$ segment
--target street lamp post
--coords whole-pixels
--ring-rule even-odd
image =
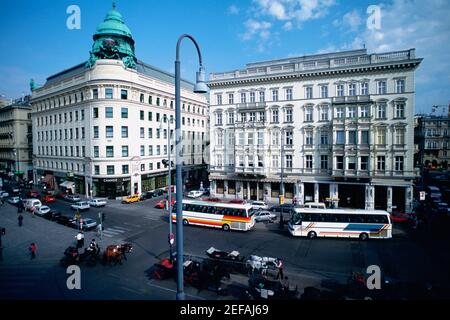
[[[181,147],[181,119],[180,96],[181,89],[180,66],[179,51],[181,43],[184,38],[189,38],[194,44],[197,50],[200,65],[199,70],[196,75],[196,83],[194,86],[194,93],[207,93],[208,89],[205,80],[205,74],[200,49],[196,41],[191,35],[183,34],[177,41],[176,49],[175,72],[175,109],[176,131],[176,209],[177,235],[176,239],[177,259],[177,300],[184,300],[184,295],[183,280],[184,276],[183,269],[183,226],[182,209],[183,191],[182,170]]]
[[[284,226],[283,208],[284,200],[284,185],[283,181],[284,171],[284,138],[283,133],[286,134],[285,132],[287,132],[285,130],[281,130],[281,148],[280,152],[281,158],[281,172],[280,187],[279,194],[280,192],[279,200],[283,199],[283,201],[279,201],[280,207],[280,228],[281,230]]]

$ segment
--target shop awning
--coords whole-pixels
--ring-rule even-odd
[[[69,188],[73,188],[74,186],[74,182],[70,181],[65,181],[61,183],[60,186],[62,187]]]

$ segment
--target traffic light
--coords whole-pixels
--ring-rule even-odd
[[[167,168],[169,164],[169,163],[168,159],[163,159],[162,162],[164,166],[165,167]],[[172,168],[173,166],[174,168],[174,164],[172,160],[170,163]]]

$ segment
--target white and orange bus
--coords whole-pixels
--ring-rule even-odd
[[[234,230],[247,231],[253,228],[255,222],[254,215],[254,211],[251,204],[238,204],[190,200],[183,200],[183,210],[182,212],[184,225],[197,225],[221,228],[225,231]],[[172,221],[176,223],[176,209],[174,205],[172,216]]]

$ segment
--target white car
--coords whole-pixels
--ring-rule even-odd
[[[259,210],[268,210],[269,207],[268,206],[264,201],[252,201],[252,209]]]
[[[201,197],[204,193],[203,191],[195,190],[194,191],[190,191],[187,196],[187,197],[192,198],[197,198]]]
[[[90,208],[90,206],[88,202],[86,201],[80,201],[82,202],[78,202],[70,206],[74,210],[89,210]]]
[[[260,210],[262,211],[259,211],[254,214],[255,220],[257,222],[270,221],[274,221],[277,217],[277,215],[269,211],[264,210]]]
[[[18,204],[21,200],[21,198],[19,197],[12,197],[8,200],[8,204],[9,203],[13,205]]]
[[[40,216],[44,216],[47,213],[51,211],[51,209],[47,206],[41,206],[35,211],[35,215],[36,214]]]
[[[5,198],[9,196],[9,193],[4,191],[0,191],[0,198]]]
[[[88,204],[93,207],[101,207],[106,206],[107,202],[106,200],[100,199],[90,199],[92,200],[88,201]]]
[[[97,222],[93,219],[89,218],[83,218],[82,220],[81,218],[82,224],[82,229],[85,230],[89,230],[93,229],[97,226]],[[80,220],[74,220],[71,222],[71,226],[78,229],[80,228]]]

